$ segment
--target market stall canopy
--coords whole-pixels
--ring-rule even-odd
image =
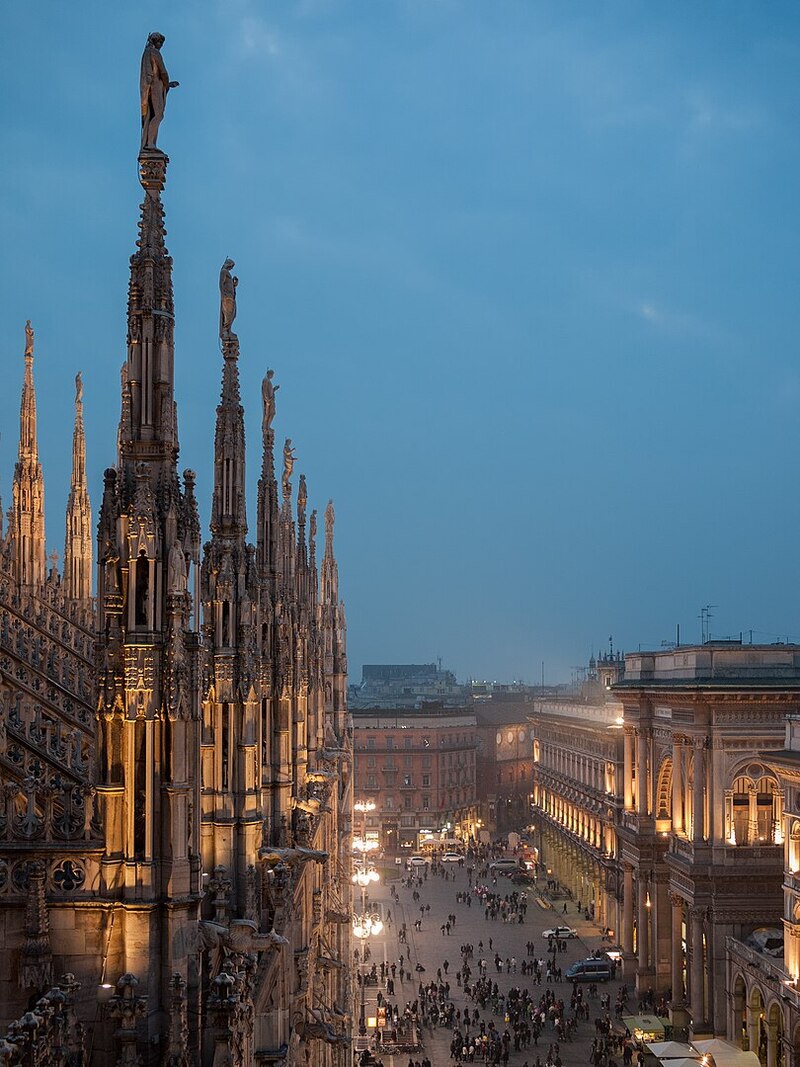
[[[693,1043],[695,1048],[702,1054],[712,1056],[717,1067],[759,1067],[759,1060],[756,1052],[745,1052],[731,1043],[719,1038],[700,1040]]]
[[[687,1059],[695,1061],[699,1060],[702,1053],[698,1052],[692,1045],[684,1042],[667,1041],[646,1043],[647,1050],[661,1060],[682,1060]]]
[[[657,1042],[663,1042],[665,1034],[664,1025],[661,1019],[653,1015],[638,1015],[624,1017],[622,1021],[637,1041],[644,1043]]]

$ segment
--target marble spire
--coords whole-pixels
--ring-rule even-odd
[[[214,483],[211,522],[212,534],[244,540],[247,532],[245,489],[245,445],[244,412],[241,403],[238,366],[239,346],[237,337],[231,334],[223,342],[223,363],[221,397],[216,414],[214,453]]]
[[[38,452],[36,400],[33,375],[34,337],[30,322],[26,326],[25,367],[20,412],[20,433],[18,455],[13,482],[13,497],[10,533],[13,545],[15,577],[22,590],[31,591],[42,586],[46,578],[46,562],[44,508],[44,480]]]
[[[93,561],[92,540],[93,536],[91,508],[87,485],[85,460],[86,452],[83,418],[82,383],[80,372],[76,377],[75,415],[72,451],[72,475],[67,506],[64,561],[64,582],[66,596],[71,599],[88,603],[91,597],[91,581]]]

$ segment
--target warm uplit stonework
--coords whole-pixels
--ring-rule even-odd
[[[270,376],[265,380],[261,415],[263,448],[254,545],[247,542],[244,418],[239,389],[234,279],[220,276],[222,387],[216,420],[211,538],[203,545],[192,470],[179,477],[174,375],[172,261],[166,249],[162,201],[168,158],[153,145],[165,102],[162,96],[138,160],[144,196],[128,292],[127,339],[116,462],[106,471],[97,532],[97,599],[91,599],[92,548],[80,381],[78,386],[63,576],[46,570],[42,470],[38,457],[31,329],[27,334],[19,451],[10,521],[0,553],[0,768],[4,800],[0,812],[0,1023],[8,1027],[2,1062],[55,1064],[56,1035],[74,1052],[91,1049],[93,1065],[341,1064],[348,1059],[350,927],[347,893],[350,872],[351,734],[346,704],[345,626],[333,549],[334,507],[326,508],[324,558],[316,565],[316,511],[308,514],[305,478],[293,493],[293,457],[286,448],[280,488],[274,470],[275,395]],[[145,56],[163,66],[154,34]]]

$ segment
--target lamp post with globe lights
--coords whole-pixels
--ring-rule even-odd
[[[379,874],[368,862],[368,854],[378,843],[366,840],[366,824],[367,814],[376,808],[375,802],[368,800],[354,802],[354,810],[361,814],[361,836],[353,841],[354,850],[361,855],[356,861],[352,881],[360,890],[360,914],[353,916],[353,934],[359,940],[361,947],[359,957],[360,997],[359,1036],[363,1037],[367,1035],[366,1018],[366,965],[367,942],[369,938],[382,932],[383,923],[378,915],[367,911],[367,890],[370,883],[379,881]]]

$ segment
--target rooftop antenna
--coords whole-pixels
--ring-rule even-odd
[[[707,640],[710,640],[710,630],[709,623],[710,619],[714,617],[711,613],[711,609],[715,609],[718,605],[709,604],[702,607],[700,612],[701,626],[701,644],[705,644]]]

